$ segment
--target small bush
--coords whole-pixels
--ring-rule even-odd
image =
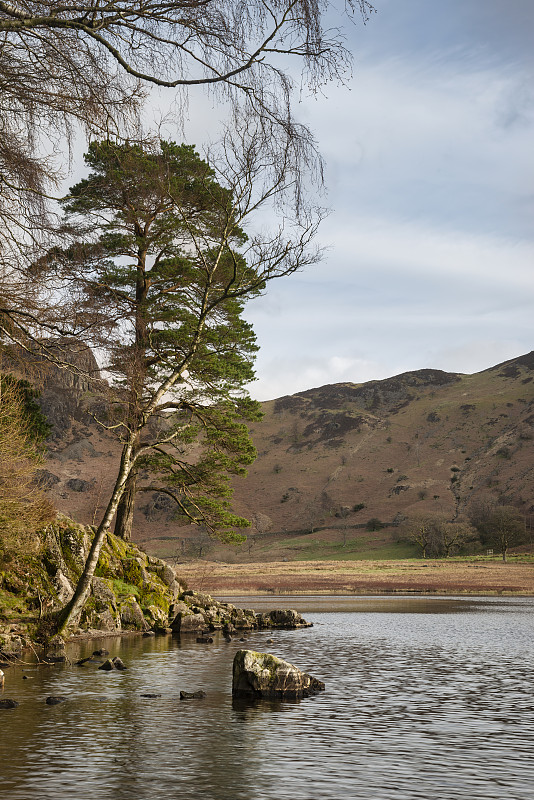
[[[385,525],[377,518],[372,518],[367,521],[366,526],[366,531],[377,531],[382,529]]]
[[[365,504],[363,503],[358,503],[354,505],[352,509],[353,512],[357,512],[362,510],[365,508]]]
[[[509,448],[507,447],[503,447],[496,451],[496,456],[500,458],[507,459],[507,460],[511,458],[511,452]]]

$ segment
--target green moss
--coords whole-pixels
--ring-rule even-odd
[[[117,598],[122,598],[134,596],[136,599],[140,597],[140,591],[139,587],[126,582],[119,578],[111,579],[112,589]]]
[[[151,605],[155,605],[163,610],[167,615],[170,607],[170,598],[162,583],[161,588],[156,583],[151,583],[150,586],[140,591],[140,603],[143,609],[147,609]]]
[[[27,605],[23,598],[15,594],[4,589],[0,589],[0,619],[9,620],[13,617],[28,611]]]
[[[124,580],[128,583],[138,586],[141,586],[143,582],[143,575],[141,566],[137,560],[131,557],[129,558],[123,558],[121,562]]]

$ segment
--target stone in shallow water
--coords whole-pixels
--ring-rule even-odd
[[[186,633],[193,633],[202,632],[206,625],[206,622],[203,615],[199,613],[194,614],[179,612],[174,619],[171,625],[173,632],[181,634]]]
[[[199,690],[194,692],[180,691],[180,700],[201,699],[206,697],[206,692],[202,691],[203,690]]]
[[[48,696],[45,701],[47,705],[56,705],[61,703],[66,702],[67,698],[66,697],[58,696]]]
[[[19,704],[18,702],[12,699],[8,698],[3,698],[5,699],[0,699],[0,709],[7,709],[16,708]]]
[[[234,695],[246,695],[254,697],[286,698],[297,698],[306,697],[314,693],[325,689],[325,684],[307,673],[302,672],[295,666],[271,654],[265,653],[260,653],[250,650],[239,650],[235,656],[233,666],[233,681],[232,690]]]
[[[260,629],[265,628],[284,628],[291,629],[307,627],[312,627],[312,623],[308,623],[300,614],[298,611],[290,609],[281,609],[260,613],[256,615],[257,624]]]

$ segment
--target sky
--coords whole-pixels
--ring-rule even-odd
[[[327,85],[321,95],[295,97],[294,115],[312,129],[325,162],[326,194],[316,199],[331,212],[320,228],[317,243],[326,250],[322,262],[299,273],[270,283],[264,296],[249,303],[244,316],[254,325],[260,348],[256,363],[257,380],[248,387],[254,399],[267,400],[330,383],[370,381],[425,367],[470,374],[534,350],[534,1],[524,0],[373,0],[376,11],[365,26],[358,16],[353,23],[341,18],[347,45],[354,57],[354,74],[345,86]],[[203,137],[214,128],[221,109],[201,95],[190,96],[184,131],[172,131],[169,137],[195,144],[202,153]],[[169,93],[151,101],[155,117],[168,106]],[[339,17],[326,22],[338,26]]]
[[[249,387],[253,398],[265,400],[330,383],[368,381],[428,367],[469,374],[533,350],[534,262],[534,3],[530,0],[375,0],[376,13],[366,25],[346,23],[347,44],[355,56],[354,74],[347,87],[327,86],[323,97],[301,98],[295,108],[297,117],[313,129],[326,164],[327,197],[318,200],[331,209],[317,240],[327,250],[321,263],[290,277],[270,283],[264,297],[250,302],[245,315],[253,323],[260,347],[256,365],[257,381]]]

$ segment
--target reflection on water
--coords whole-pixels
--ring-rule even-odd
[[[101,640],[130,667],[125,673],[105,673],[92,666],[41,667],[7,671],[5,696],[19,700],[20,708],[0,712],[0,769],[2,797],[11,800],[111,797],[121,800],[195,800],[322,799],[431,800],[524,800],[532,794],[534,769],[534,645],[532,639],[533,599],[499,599],[395,597],[262,598],[243,601],[248,608],[296,607],[315,624],[312,629],[251,634],[245,643],[217,638],[212,646],[166,638]],[[327,691],[298,703],[269,702],[232,703],[231,668],[234,651],[244,646],[276,653],[325,681]],[[203,688],[207,693],[205,700],[179,701],[179,691]],[[101,642],[72,647],[72,660],[90,654]],[[48,708],[43,701],[50,693],[68,696],[64,704]],[[141,698],[144,693],[161,694],[157,699]]]

